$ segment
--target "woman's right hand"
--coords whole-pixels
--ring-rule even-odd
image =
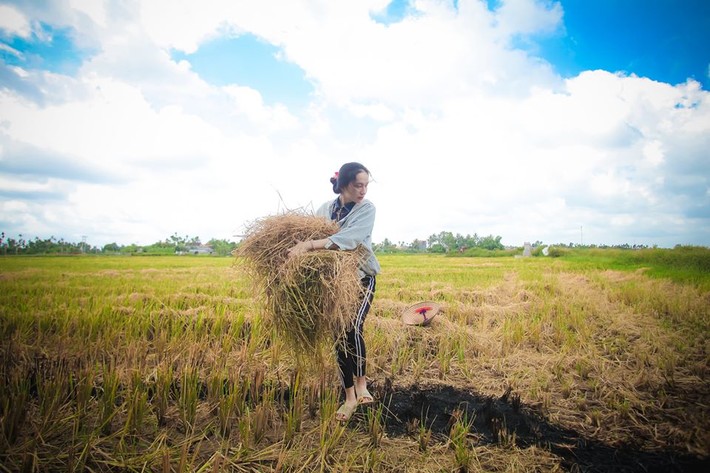
[[[288,254],[289,258],[305,253],[312,249],[312,242],[308,241],[303,242],[299,242],[288,250]]]

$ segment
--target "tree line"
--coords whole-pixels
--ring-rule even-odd
[[[164,239],[149,245],[142,245],[132,244],[124,245],[114,242],[106,244],[101,247],[95,246],[85,241],[77,242],[66,241],[62,238],[57,239],[53,236],[43,239],[36,237],[34,239],[26,238],[21,234],[16,237],[7,236],[4,232],[0,232],[0,254],[6,255],[61,254],[143,254],[164,255],[173,254],[206,253],[221,256],[227,256],[237,247],[238,243],[233,241],[212,238],[208,242],[203,244],[198,237],[180,236],[176,233]]]
[[[496,251],[505,249],[504,245],[501,243],[502,237],[490,235],[481,237],[476,234],[470,235],[454,234],[449,231],[442,231],[437,234],[433,234],[426,240],[415,239],[410,243],[400,242],[396,244],[386,238],[380,243],[374,245],[375,251],[387,253],[398,252],[409,252],[448,253],[462,253],[472,250],[481,250]]]
[[[25,239],[21,233],[18,237],[8,237],[3,231],[0,235],[0,254],[152,254],[202,254],[206,253],[222,256],[230,255],[238,247],[238,242],[214,238],[204,243],[196,236],[174,234],[164,239],[149,245],[128,244],[124,245],[114,242],[106,244],[101,247],[95,246],[85,241],[79,242],[72,242],[52,236],[45,239],[37,237],[33,239]],[[443,231],[437,234],[433,234],[425,240],[416,239],[409,243],[400,242],[396,244],[385,238],[382,242],[372,245],[375,251],[381,253],[406,252],[459,253],[475,248],[492,251],[505,249],[501,242],[502,237],[490,235],[481,238],[477,234],[469,235],[454,234],[451,232]]]
[[[66,254],[137,254],[158,255],[181,254],[209,254],[219,256],[230,256],[240,243],[224,239],[211,239],[205,243],[195,236],[173,234],[166,238],[149,245],[128,244],[124,245],[113,242],[100,247],[92,245],[86,241],[72,242],[52,236],[45,239],[38,238],[26,238],[21,234],[16,237],[6,236],[5,232],[0,232],[0,255]],[[446,231],[430,235],[426,240],[416,239],[408,243],[402,241],[395,243],[385,237],[382,242],[373,244],[374,251],[378,253],[425,253],[458,254],[469,256],[501,256],[518,253],[520,248],[507,248],[501,243],[502,237],[490,235],[484,236],[454,233]],[[648,245],[587,245],[558,243],[553,245],[545,245],[539,240],[531,245],[536,256],[544,246],[551,246],[550,255],[555,257],[562,248],[603,248],[636,249],[648,248]]]

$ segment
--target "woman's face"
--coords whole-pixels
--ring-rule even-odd
[[[359,203],[364,200],[369,182],[369,176],[365,171],[361,171],[356,176],[355,180],[341,190],[341,197],[344,203],[354,202]]]

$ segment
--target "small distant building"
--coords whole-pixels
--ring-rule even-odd
[[[523,252],[523,257],[531,257],[532,255],[532,247],[529,241],[524,243]]]
[[[428,246],[427,241],[423,240],[421,240],[415,239],[412,244],[412,248],[417,251],[426,251],[426,250]]]
[[[192,246],[187,248],[187,253],[189,254],[200,255],[211,255],[215,252],[214,251],[210,246],[206,245],[201,245],[197,246]]]

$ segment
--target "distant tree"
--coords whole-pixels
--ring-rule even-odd
[[[104,245],[102,249],[103,252],[119,252],[121,248],[117,243],[116,244],[115,242]]]
[[[144,251],[142,247],[137,245],[138,244],[128,244],[130,245],[122,246],[121,249],[121,253],[135,253]]]
[[[388,238],[385,238],[381,243],[374,245],[373,250],[377,252],[387,253],[391,253],[396,251],[396,245],[391,242]]]
[[[453,251],[456,247],[456,238],[452,232],[443,231],[438,234],[434,234],[429,237],[428,242],[431,249],[437,245],[444,248],[446,252]]]
[[[170,242],[173,244],[175,252],[184,252],[187,250],[187,246],[189,238],[187,235],[184,237],[178,236],[177,232],[170,236]]]
[[[444,231],[431,235],[428,240],[429,251],[435,253],[448,252],[461,252],[468,249],[475,248],[481,248],[491,250],[505,249],[500,241],[503,237],[490,235],[486,237],[480,237],[475,233],[472,235],[453,234],[452,232]]]
[[[504,249],[504,245],[502,245],[501,241],[502,237],[500,236],[492,237],[494,236],[490,235],[481,239],[478,246],[485,249],[492,250],[500,250]]]
[[[208,241],[207,245],[212,248],[215,254],[219,256],[227,256],[231,254],[234,250],[238,246],[236,242],[225,240],[227,239],[215,239],[213,238]]]
[[[434,243],[429,246],[429,252],[434,253],[446,253],[447,250],[442,244],[438,243]]]

